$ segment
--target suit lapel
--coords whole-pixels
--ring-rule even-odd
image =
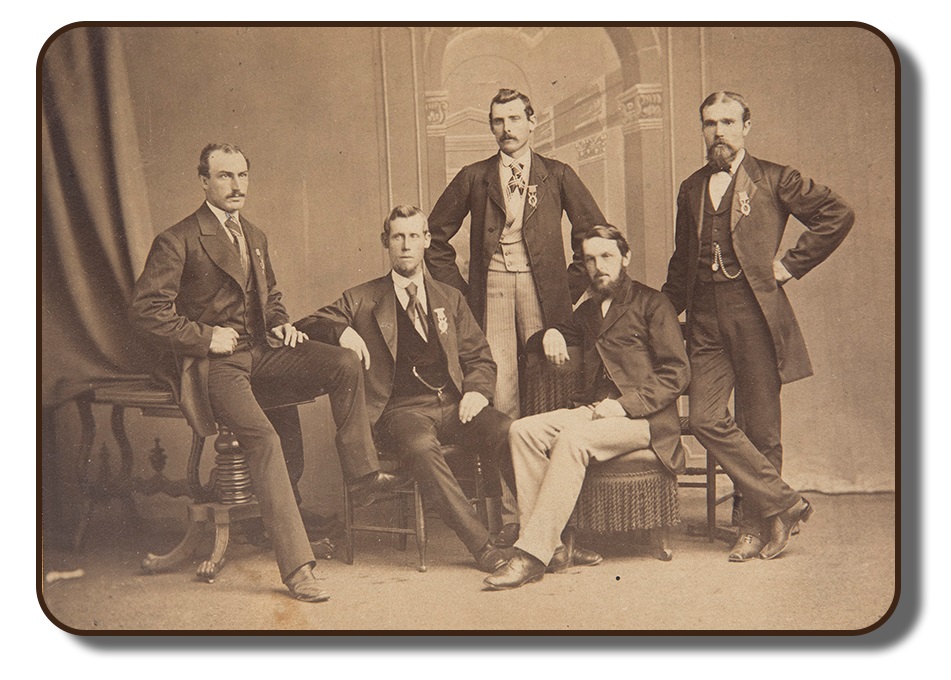
[[[224,228],[218,221],[211,209],[204,202],[201,207],[196,213],[200,229],[200,241],[209,258],[220,268],[235,279],[241,288],[244,289],[245,275],[240,258],[232,242],[224,232]]]
[[[265,246],[263,233],[247,220],[242,218],[242,226],[247,242],[249,261],[249,265],[261,304],[261,309],[266,311],[269,288],[267,282],[264,257]]]
[[[487,192],[491,201],[495,203],[504,217],[505,213],[505,201],[502,192],[499,166],[500,162],[498,154],[488,161],[485,167],[484,180],[487,184]]]
[[[531,200],[531,188],[528,189],[529,193],[526,200],[523,218],[523,227],[533,215],[537,209],[537,206],[544,200],[548,190],[547,185],[547,181],[549,174],[546,166],[541,157],[532,152],[532,161],[529,182],[529,187],[535,186],[535,201]]]
[[[455,349],[449,346],[449,327],[447,323],[446,311],[447,303],[441,294],[431,284],[431,280],[428,276],[424,276],[424,281],[426,288],[429,323],[429,337],[430,341],[435,336],[446,357],[452,357]],[[444,327],[440,328],[440,318]],[[437,309],[441,311],[437,314]]]
[[[734,231],[739,221],[745,216],[743,212],[745,204],[748,215],[751,201],[757,190],[755,182],[759,180],[761,176],[758,165],[747,152],[736,173],[733,198],[731,208],[731,232]]]
[[[379,284],[374,297],[373,314],[379,329],[390,352],[394,363],[397,355],[397,329],[396,310],[397,300],[391,277],[387,276],[378,280]]]
[[[705,171],[699,175],[698,179],[690,189],[688,205],[695,211],[694,216],[694,221],[697,226],[696,234],[699,241],[703,226],[704,210],[704,203],[708,189],[710,173]]]
[[[630,302],[631,292],[631,281],[623,274],[622,286],[618,294],[612,302],[600,325],[599,336],[604,334],[624,313]]]

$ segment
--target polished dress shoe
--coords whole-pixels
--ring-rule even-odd
[[[520,529],[520,525],[516,523],[506,523],[497,534],[492,535],[491,541],[495,547],[502,548],[508,548],[512,547],[519,537]]]
[[[313,603],[326,601],[330,599],[330,595],[319,586],[313,571],[313,567],[314,563],[308,563],[299,568],[290,575],[285,582],[285,584],[293,597],[301,601]]]
[[[601,555],[593,551],[574,545],[571,551],[570,556],[566,546],[562,543],[556,549],[546,569],[546,573],[561,573],[573,566],[594,566],[600,564],[603,560]]]
[[[348,484],[348,489],[353,505],[357,507],[365,507],[372,504],[376,499],[376,495],[394,492],[407,488],[410,481],[396,475],[382,471],[378,471],[364,476]]]
[[[540,560],[517,548],[516,553],[506,564],[484,580],[485,586],[491,590],[505,590],[517,588],[523,585],[541,580],[545,574],[546,565]]]
[[[507,561],[502,552],[488,541],[481,549],[472,554],[475,559],[480,570],[488,573],[492,573],[504,566]]]
[[[740,535],[731,550],[728,556],[728,561],[733,562],[746,562],[759,557],[761,551],[765,544],[763,540],[757,536],[747,533]]]
[[[779,556],[786,548],[790,537],[794,529],[798,527],[799,522],[807,522],[813,513],[813,509],[810,503],[804,498],[800,498],[800,500],[790,508],[769,518],[771,523],[770,528],[770,540],[760,552],[760,557],[768,560]]]

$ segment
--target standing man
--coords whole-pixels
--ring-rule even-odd
[[[770,560],[783,552],[795,527],[813,513],[809,503],[782,481],[781,385],[813,374],[803,338],[783,287],[792,278],[798,279],[828,257],[846,237],[854,221],[854,213],[833,191],[801,176],[795,169],[757,159],[745,152],[745,140],[751,128],[750,111],[741,94],[717,91],[701,103],[700,114],[709,163],[682,183],[678,198],[675,247],[663,289],[678,312],[687,311],[687,337],[692,376],[689,392],[691,430],[729,475],[744,501],[739,537],[728,558],[739,563],[758,557]],[[807,227],[794,246],[783,254],[777,253],[790,214]],[[728,399],[735,389],[736,421],[729,414]]]
[[[492,572],[505,562],[501,552],[490,544],[488,530],[482,525],[439,449],[441,444],[464,444],[481,457],[489,497],[501,496],[500,465],[510,484],[515,485],[507,439],[511,419],[489,406],[495,386],[496,367],[484,336],[459,291],[424,275],[423,258],[431,239],[425,215],[415,206],[396,206],[384,222],[381,240],[393,264],[391,273],[345,291],[340,299],[295,324],[315,338],[352,350],[365,367],[367,408],[379,442],[401,460],[437,507],[446,524],[455,531],[483,571]]]
[[[537,122],[529,97],[514,90],[502,89],[490,102],[489,123],[501,152],[483,161],[462,168],[435,204],[429,219],[432,244],[425,259],[434,278],[462,290],[477,321],[484,329],[500,374],[495,393],[495,407],[515,419],[519,415],[518,354],[526,339],[541,329],[568,320],[572,305],[589,285],[581,260],[581,236],[592,226],[606,221],[588,189],[568,165],[533,153],[528,142]],[[450,240],[457,233],[466,215],[471,215],[469,281],[462,278]],[[572,263],[565,265],[561,222],[563,211],[571,220]]]
[[[529,347],[540,347],[550,362],[560,365],[568,359],[567,344],[583,347],[583,389],[574,399],[576,406],[515,420],[509,433],[518,490],[521,530],[514,558],[483,582],[492,590],[511,589],[541,579],[546,571],[559,571],[572,565],[581,566],[600,564],[602,556],[574,545],[569,553],[560,538],[580,495],[588,463],[605,461],[635,450],[651,449],[674,475],[683,472],[684,460],[676,401],[689,382],[689,367],[677,316],[665,295],[629,278],[624,270],[631,260],[628,242],[615,226],[596,226],[583,237],[583,257],[595,295],[580,305],[569,321],[531,337]]]
[[[143,271],[134,288],[130,313],[132,324],[174,355],[179,381],[172,381],[182,409],[194,430],[205,437],[216,432],[215,422],[231,428],[247,456],[254,493],[259,501],[263,523],[271,537],[282,579],[294,597],[311,603],[330,599],[311,573],[315,560],[298,510],[278,435],[257,400],[270,404],[295,403],[328,391],[337,430],[336,444],[342,467],[352,489],[362,496],[395,487],[399,480],[380,472],[366,413],[362,369],[351,353],[313,341],[290,324],[270,262],[266,236],[241,213],[248,188],[249,162],[241,150],[232,144],[209,144],[201,151],[198,172],[206,200],[194,214],[156,236]]]

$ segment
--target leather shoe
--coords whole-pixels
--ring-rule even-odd
[[[568,550],[564,544],[560,544],[556,549],[546,569],[546,573],[563,573],[573,566],[594,566],[600,564],[603,560],[601,555],[593,551],[574,545],[569,556]]]
[[[763,540],[757,536],[747,533],[740,535],[731,550],[728,556],[728,561],[733,562],[746,562],[759,557],[761,551],[765,544]]]
[[[351,496],[351,501],[355,507],[365,507],[372,504],[376,499],[377,495],[398,491],[407,487],[410,481],[393,474],[381,471],[364,476],[348,484],[348,490]]]
[[[294,598],[301,601],[314,603],[326,601],[330,599],[330,595],[319,586],[313,571],[313,563],[308,563],[299,568],[288,577],[285,584]]]
[[[771,523],[770,530],[770,540],[760,553],[760,557],[768,560],[779,556],[786,548],[790,537],[793,531],[798,525],[800,521],[805,522],[809,520],[813,513],[813,509],[810,503],[804,498],[800,498],[792,507],[770,518]]]
[[[512,547],[519,537],[520,529],[520,525],[516,523],[508,523],[503,525],[500,531],[492,536],[490,540],[495,547],[502,548],[508,548]]]
[[[546,567],[540,560],[517,548],[515,556],[493,574],[484,580],[485,586],[491,590],[504,590],[517,588],[523,585],[541,580],[544,575]]]
[[[491,574],[505,565],[507,561],[502,552],[491,544],[491,542],[487,542],[479,551],[472,553],[480,570]]]

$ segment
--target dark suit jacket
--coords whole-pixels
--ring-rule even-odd
[[[731,212],[731,229],[735,253],[766,320],[774,343],[780,377],[784,384],[812,375],[812,369],[805,343],[785,291],[775,281],[772,267],[790,214],[795,217],[808,229],[781,259],[787,270],[798,279],[828,257],[846,237],[854,222],[854,212],[831,190],[803,177],[794,169],[754,158],[747,152],[736,174]],[[677,203],[676,240],[675,251],[669,263],[667,279],[662,289],[669,297],[678,313],[686,309],[688,326],[699,257],[699,241],[709,169],[705,167],[691,175],[681,186]],[[743,214],[744,196],[748,197],[748,215]]]
[[[208,397],[207,376],[207,358],[214,325],[222,325],[232,311],[244,304],[244,272],[236,250],[211,209],[204,203],[196,212],[157,236],[154,241],[143,271],[134,288],[130,312],[132,324],[170,352],[175,359],[160,369],[161,376],[169,381],[190,424],[198,433],[207,436],[217,432]],[[263,316],[263,328],[269,329],[287,322],[289,318],[282,302],[269,259],[266,235],[241,214],[241,222],[248,246],[248,253]],[[281,346],[281,341],[268,334],[268,342],[273,347]]]
[[[371,425],[375,425],[391,396],[395,373],[395,362],[397,354],[397,309],[399,305],[391,276],[387,275],[346,290],[340,299],[294,324],[299,330],[305,332],[311,339],[335,345],[339,344],[339,337],[349,325],[365,340],[371,359],[371,366],[366,375],[366,396]],[[426,288],[430,338],[435,337],[445,353],[450,376],[459,393],[480,392],[492,403],[496,379],[496,367],[484,335],[459,291],[426,276],[423,282]]]
[[[587,401],[585,395],[593,390],[599,377],[599,369],[602,364],[621,393],[618,401],[631,418],[647,419],[650,427],[652,448],[662,462],[676,475],[684,470],[685,456],[680,440],[680,423],[676,401],[686,390],[690,379],[689,364],[677,315],[669,301],[663,294],[622,274],[621,286],[606,315],[602,320],[599,300],[590,298],[580,305],[568,322],[554,326],[562,333],[568,345],[583,347],[583,386],[580,401]],[[531,351],[541,351],[544,331],[540,331],[529,340],[527,348]]]
[[[565,321],[570,317],[572,302],[579,298],[589,283],[581,258],[581,238],[591,226],[605,223],[605,219],[591,194],[574,171],[567,164],[532,153],[529,185],[537,187],[537,204],[533,207],[526,198],[523,220],[523,236],[530,258],[533,276],[539,296],[546,326]],[[496,250],[505,224],[505,206],[499,174],[499,154],[465,167],[455,177],[438,200],[428,220],[433,242],[426,252],[426,261],[433,278],[456,287],[466,295],[469,305],[480,325],[484,324],[485,312],[486,278],[490,259]],[[471,214],[469,281],[467,286],[456,263],[456,252],[448,242],[458,231],[467,214]],[[571,221],[571,241],[574,257],[566,269],[561,224],[563,211]]]

